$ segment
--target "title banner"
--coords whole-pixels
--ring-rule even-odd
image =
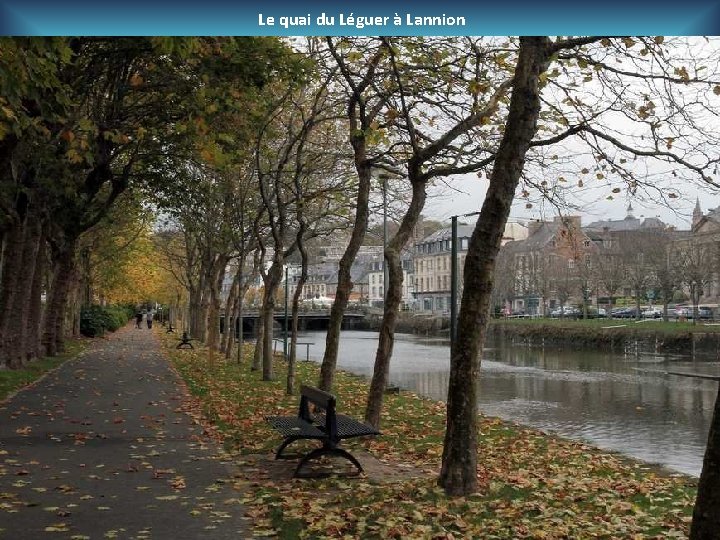
[[[594,3],[563,0],[525,0],[484,2],[480,0],[408,1],[369,0],[355,3],[336,1],[293,2],[287,1],[250,2],[246,0],[160,1],[125,0],[121,2],[90,0],[0,0],[0,35],[265,35],[288,36],[337,35],[660,35],[720,35],[720,0],[705,1],[689,0],[685,2],[608,0]]]

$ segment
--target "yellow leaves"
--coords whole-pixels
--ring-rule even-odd
[[[713,93],[716,95],[720,95],[720,85],[717,85],[713,87]]]
[[[132,87],[136,87],[140,86],[144,83],[144,79],[139,73],[135,73],[130,77],[129,82]]]
[[[633,38],[629,37],[623,37],[622,40],[623,44],[628,48],[629,48],[633,47],[636,43],[636,42]]]
[[[45,527],[44,531],[47,532],[67,532],[70,530],[67,524],[65,523],[58,523]]]
[[[682,67],[674,69],[674,73],[678,76],[684,81],[689,81],[690,77],[686,67],[682,66]]]

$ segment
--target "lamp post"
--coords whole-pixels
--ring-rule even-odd
[[[382,181],[383,205],[383,257],[382,261],[383,267],[383,307],[384,305],[387,292],[388,274],[388,269],[385,257],[385,251],[387,244],[387,186],[388,174],[382,173],[378,176]]]
[[[457,239],[458,231],[458,217],[469,217],[479,215],[481,212],[473,212],[467,214],[451,216],[451,288],[450,311],[450,348],[452,353],[457,331],[456,327],[457,307],[458,279],[458,263],[457,259],[458,253]]]
[[[289,265],[285,265],[285,300],[284,323],[285,327],[284,336],[284,354],[286,361],[288,357],[288,310],[289,296],[288,279],[288,275]]]

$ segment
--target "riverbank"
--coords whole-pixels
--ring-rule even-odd
[[[658,474],[649,467],[618,456],[492,418],[479,417],[480,441],[478,460],[479,494],[467,498],[449,499],[436,487],[445,422],[445,405],[405,392],[385,397],[382,433],[378,439],[348,443],[353,452],[367,452],[393,471],[407,471],[390,481],[369,477],[316,480],[280,480],[257,465],[259,456],[270,456],[281,440],[262,419],[268,414],[295,414],[298,397],[285,395],[285,363],[275,363],[276,381],[261,382],[259,373],[249,371],[249,355],[239,364],[209,357],[207,350],[176,350],[174,337],[161,334],[165,349],[195,397],[194,406],[210,431],[233,453],[238,470],[238,485],[246,494],[242,500],[248,507],[257,535],[271,535],[283,538],[399,537],[420,538],[588,538],[665,538],[686,537],[695,493],[694,481],[679,475]],[[368,385],[365,379],[338,372],[335,388],[341,412],[362,419]],[[318,376],[317,363],[299,362],[297,381],[314,384]],[[267,466],[271,471],[283,464],[270,460]]]
[[[699,355],[710,358],[720,358],[720,325],[708,324],[694,324],[686,322],[665,322],[658,320],[612,320],[604,319],[582,320],[542,319],[506,319],[493,321],[489,327],[488,334],[490,338],[503,338],[529,345],[579,349],[586,348],[628,352],[635,351],[653,352],[660,354],[682,354],[694,356]]]
[[[492,319],[488,329],[488,339],[509,340],[518,344],[545,347],[582,349],[604,349],[614,351],[642,351],[663,354],[683,354],[708,358],[720,358],[720,323],[665,322],[661,320],[647,319],[637,321],[630,319],[551,319],[547,318],[529,319],[518,318],[514,319]],[[403,312],[399,317],[396,332],[442,337],[449,337],[449,317],[427,314]],[[369,330],[379,330],[380,316],[369,316],[363,325]]]

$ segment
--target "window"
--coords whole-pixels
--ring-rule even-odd
[[[583,244],[585,248],[590,246],[590,240],[584,240]]]
[[[568,259],[568,268],[570,269],[574,269],[575,267],[575,260],[573,259]]]
[[[442,287],[441,280],[441,276],[437,276],[437,288],[439,291]]]
[[[430,259],[428,261],[428,270],[432,270],[433,268],[433,261],[434,260]]]
[[[468,238],[462,238],[460,244],[460,249],[463,250],[467,251],[468,247]]]

